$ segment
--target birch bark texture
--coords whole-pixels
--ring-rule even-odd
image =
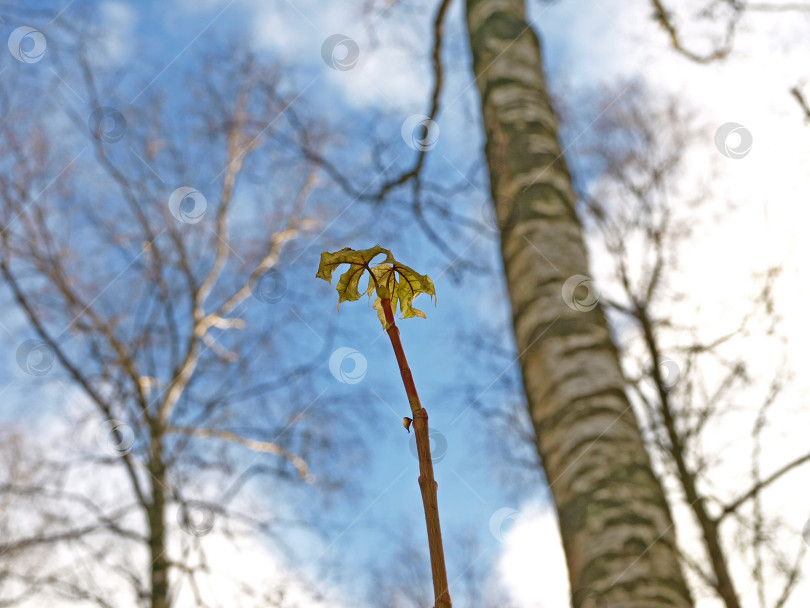
[[[524,0],[466,0],[466,15],[475,76],[481,99],[492,199],[501,235],[501,248],[523,381],[538,449],[554,501],[566,558],[574,608],[686,608],[694,605],[680,565],[672,517],[661,485],[653,471],[636,418],[627,397],[621,366],[592,282],[586,280],[589,268],[582,227],[576,211],[576,198],[558,137],[558,123],[546,89],[539,40],[527,20]]]

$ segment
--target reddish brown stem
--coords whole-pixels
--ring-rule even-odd
[[[400,338],[399,332],[389,299],[380,299],[388,327],[387,331],[394,350],[413,416],[413,424],[417,448],[420,471],[419,482],[425,513],[435,599],[435,608],[452,608],[448,587],[437,501],[437,483],[434,477],[430,447],[428,416],[426,410],[422,408]]]

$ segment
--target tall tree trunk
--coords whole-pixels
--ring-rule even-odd
[[[671,514],[660,483],[653,472],[635,416],[628,402],[618,358],[601,307],[575,291],[568,278],[590,273],[581,225],[575,210],[575,195],[558,140],[556,118],[547,95],[538,38],[526,21],[523,0],[467,0],[466,11],[474,70],[481,97],[492,195],[501,231],[502,253],[523,380],[540,454],[556,507],[575,608],[590,598],[595,605],[626,608],[685,608],[693,605],[678,559]]]
[[[165,466],[162,448],[161,433],[153,424],[149,467],[152,483],[152,501],[148,508],[150,559],[150,575],[151,599],[150,608],[170,608],[169,593],[167,546],[165,514],[166,501],[165,480]]]

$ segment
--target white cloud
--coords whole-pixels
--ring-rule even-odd
[[[520,516],[516,517],[513,527],[504,534],[504,549],[496,565],[499,578],[503,581],[513,601],[521,608],[557,608],[570,605],[567,569],[556,517],[551,506],[530,505],[522,509]]]
[[[99,5],[99,14],[101,22],[101,34],[100,41],[103,49],[102,58],[112,64],[121,63],[129,58],[134,49],[134,40],[133,36],[138,18],[136,10],[129,4],[116,0],[109,0]]]
[[[419,34],[402,28],[401,24],[387,20],[378,20],[371,24],[363,19],[360,6],[349,6],[338,3],[299,2],[280,5],[256,2],[249,5],[253,13],[253,39],[258,48],[271,49],[289,60],[316,66],[349,106],[357,108],[376,106],[398,109],[405,105],[427,103],[426,76],[427,63],[414,59],[412,44]],[[346,36],[357,44],[359,52],[356,64],[349,70],[336,70],[328,66],[322,57],[322,45],[326,39],[336,33]],[[429,43],[417,41],[426,55],[429,49]]]
[[[192,566],[201,563],[199,558],[204,555],[205,571],[195,579],[199,591],[210,605],[235,606],[262,608],[268,604],[265,598],[284,597],[286,605],[325,608],[339,608],[343,605],[328,599],[316,599],[311,586],[295,572],[289,569],[256,531],[234,521],[222,522],[214,515],[199,537],[182,530],[177,503],[166,508],[169,533],[168,557],[177,561],[184,554]],[[39,454],[56,462],[111,454],[109,430],[94,418],[92,405],[79,390],[59,384],[60,416],[50,411],[27,420],[17,428],[26,434],[24,456],[36,464]],[[103,534],[85,538],[85,543],[106,556],[103,564],[90,558],[82,543],[62,544],[28,556],[24,553],[12,565],[18,571],[53,572],[82,563],[81,581],[93,581],[97,593],[116,606],[134,606],[131,588],[109,572],[114,562],[124,570],[139,569],[144,576],[150,559],[144,544],[123,541],[109,544],[109,536]],[[122,468],[86,463],[70,470],[64,485],[74,495],[86,496],[103,509],[113,510],[133,501],[128,493],[129,481]],[[5,514],[17,534],[24,534],[26,529],[36,529],[41,512],[23,501],[11,501]],[[234,510],[260,517],[259,510],[272,508],[267,497],[258,495],[245,488],[228,506]],[[188,577],[173,569],[173,588],[178,608],[191,608],[199,605]],[[59,504],[59,516],[73,514],[72,521],[87,521],[87,511],[80,503],[65,501]],[[140,512],[136,511],[126,518],[125,528],[145,534],[144,522]],[[40,593],[24,604],[24,608],[45,608],[54,605],[51,597]],[[217,495],[221,488],[213,487],[213,481],[206,487],[196,489],[202,494]],[[254,589],[261,592],[252,599],[246,589]],[[0,462],[7,456],[0,450]],[[6,592],[13,593],[11,586]]]

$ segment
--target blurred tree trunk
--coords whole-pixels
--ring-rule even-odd
[[[165,517],[166,513],[166,494],[165,490],[166,474],[166,468],[163,455],[162,434],[158,431],[152,436],[150,459],[150,470],[152,494],[152,500],[148,507],[150,562],[151,603],[149,608],[168,608],[171,604],[169,600],[168,563],[166,542],[167,538]]]
[[[635,608],[692,607],[693,603],[679,563],[671,514],[661,486],[652,470],[637,421],[624,390],[625,383],[596,292],[587,277],[589,267],[571,179],[557,137],[557,120],[546,90],[538,39],[526,20],[523,0],[467,0],[466,11],[476,81],[481,97],[492,196],[501,233],[502,252],[524,385],[537,444],[558,514],[575,608],[589,604]]]

